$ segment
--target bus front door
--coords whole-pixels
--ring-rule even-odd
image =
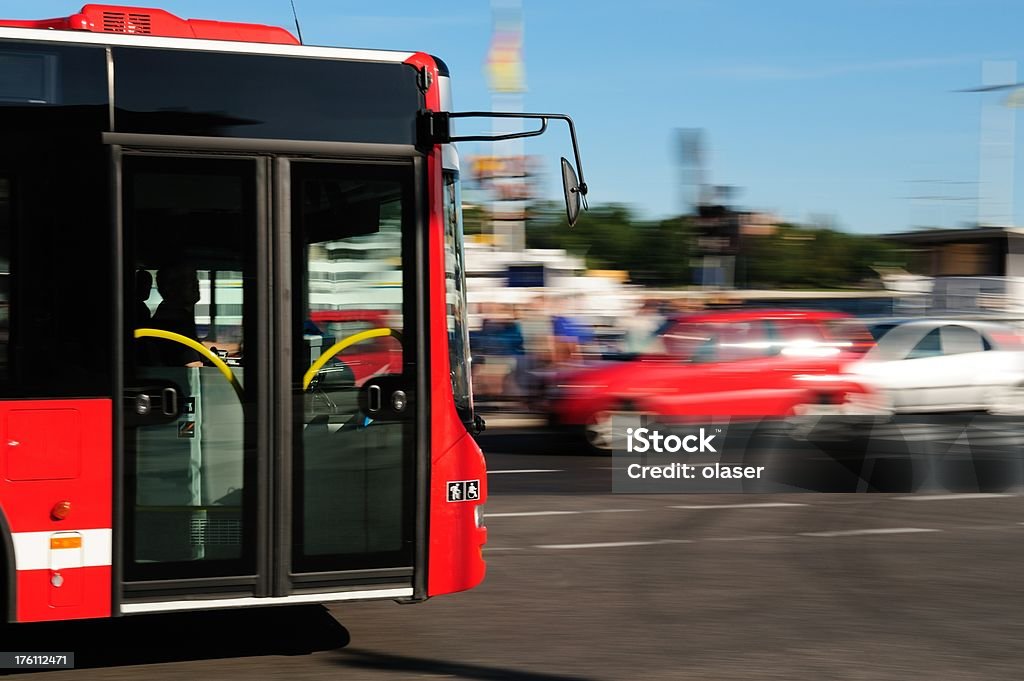
[[[121,153],[124,359],[121,557],[122,612],[208,607],[213,599],[224,606],[263,598],[284,599],[413,596],[417,517],[417,440],[424,411],[417,401],[417,278],[413,163],[345,163],[270,157],[128,152]]]
[[[410,583],[414,558],[417,344],[415,314],[417,310],[412,165],[376,165],[280,160],[277,175],[288,178],[287,193],[292,277],[293,309],[291,328],[295,350],[291,379],[294,397],[292,443],[294,453],[291,492],[290,584],[295,590],[308,583],[343,577],[347,571],[366,571],[367,580]]]
[[[267,591],[266,570],[259,554],[266,544],[260,532],[261,508],[269,502],[264,479],[268,406],[258,398],[267,380],[264,355],[259,283],[263,275],[261,239],[267,228],[259,207],[266,196],[267,161],[257,158],[125,154],[122,159],[123,297],[125,387],[123,400],[124,472],[122,555],[125,601],[155,591],[192,594],[199,589],[250,596]]]

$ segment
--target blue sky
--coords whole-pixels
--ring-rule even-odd
[[[923,224],[958,227],[977,216],[980,124],[983,102],[998,103],[1005,95],[952,93],[981,83],[982,63],[997,60],[1021,61],[1018,72],[1024,81],[1024,4],[1008,0],[831,0],[825,2],[674,0],[603,1],[523,0],[526,110],[567,112],[576,120],[592,203],[622,202],[633,205],[641,216],[653,218],[680,213],[685,207],[676,131],[681,128],[704,128],[710,182],[738,187],[735,203],[747,208],[770,210],[794,221],[827,221],[850,232],[902,231]],[[427,51],[441,57],[451,66],[456,109],[489,109],[493,103],[483,71],[491,30],[491,4],[485,0],[443,2],[295,0],[307,44]],[[277,24],[293,28],[289,0],[226,1],[168,0],[153,4],[181,16]],[[526,152],[543,156],[545,195],[557,196],[557,157],[570,154],[567,136],[559,130],[526,144]],[[0,2],[5,18],[38,18],[71,14],[80,3],[38,0],[31,2]],[[1015,191],[1015,222],[1024,225],[1024,192]],[[1024,158],[1015,150],[1017,187],[1024,182]],[[1024,148],[1023,128],[1013,148]]]

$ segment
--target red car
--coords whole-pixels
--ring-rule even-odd
[[[843,366],[867,350],[872,342],[866,329],[849,316],[833,312],[790,310],[730,310],[679,316],[664,326],[654,340],[658,352],[559,374],[549,385],[547,408],[553,424],[578,428],[591,448],[607,452],[612,444],[612,415],[621,412],[645,414],[670,420],[685,420],[689,417],[729,417],[755,421],[765,417],[785,417],[809,413],[865,413],[876,402],[876,395],[852,378],[841,376]]]
[[[311,327],[307,328],[307,337],[318,342],[317,354],[327,351],[330,346],[355,334],[373,329],[390,328],[388,311],[382,310],[359,310],[331,311],[322,310],[310,312]],[[347,348],[337,355],[352,371],[356,385],[361,386],[364,381],[379,374],[402,373],[402,346],[394,337],[377,337],[366,339]]]

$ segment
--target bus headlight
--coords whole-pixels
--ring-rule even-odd
[[[483,527],[484,517],[484,504],[479,504],[474,507],[474,516],[475,526],[479,528]]]

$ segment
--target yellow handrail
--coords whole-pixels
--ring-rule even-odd
[[[317,359],[306,372],[303,378],[303,390],[307,390],[313,378],[328,361],[344,349],[354,344],[371,338],[389,336],[394,336],[401,344],[401,332],[389,328],[381,327],[356,333],[334,344]]]
[[[134,338],[152,337],[170,340],[182,344],[194,350],[210,361],[225,377],[234,389],[240,400],[244,402],[244,391],[228,365],[219,357],[208,348],[195,340],[186,336],[165,330],[149,328],[141,328],[134,331]]]

